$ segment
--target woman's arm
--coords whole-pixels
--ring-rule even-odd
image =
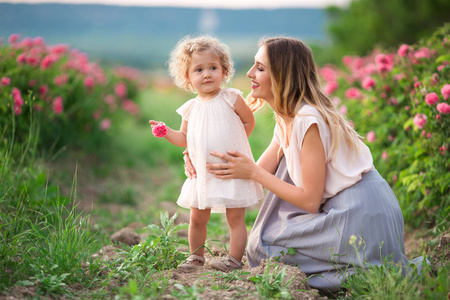
[[[279,144],[274,141],[271,142],[271,143],[258,160],[257,165],[262,168],[268,172],[272,174],[275,174],[279,161],[282,155],[279,155],[281,148]]]
[[[235,102],[235,111],[236,113],[240,118],[244,126],[247,136],[248,137],[249,137],[253,130],[255,126],[255,121],[254,116],[250,109],[245,102],[245,101],[239,94]]]
[[[296,206],[312,213],[316,213],[320,206],[325,184],[326,162],[324,149],[320,137],[317,125],[313,124],[306,133],[303,142],[301,155],[302,175],[303,186],[299,187],[290,184],[279,179],[262,167],[255,164],[244,155],[236,151],[229,151],[229,155],[215,152],[211,154],[229,161],[225,164],[206,164],[211,173],[215,174],[217,178],[229,179],[230,178],[237,178],[252,179],[258,182],[282,199]]]
[[[167,134],[163,137],[167,140],[172,144],[181,147],[186,147],[187,145],[187,138],[186,138],[188,122],[187,121],[183,119],[182,122],[181,127],[179,131],[176,131],[167,126]],[[150,123],[152,128],[162,123],[162,122],[151,120],[148,122]]]

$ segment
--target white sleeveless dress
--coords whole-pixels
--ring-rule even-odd
[[[225,212],[227,208],[237,208],[248,207],[257,203],[261,199],[265,198],[262,186],[253,180],[245,179],[217,179],[206,170],[206,162],[214,163],[227,162],[209,154],[211,150],[224,153],[228,150],[236,150],[254,160],[243,124],[236,112],[234,105],[237,97],[243,93],[237,89],[225,88],[213,99],[207,102],[202,102],[195,98],[190,100],[181,106],[177,111],[188,123],[187,136],[187,144],[190,158],[196,170],[197,178],[186,179],[177,202],[181,206],[187,208],[193,207],[201,209],[211,208],[211,212]]]

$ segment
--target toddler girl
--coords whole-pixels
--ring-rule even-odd
[[[218,179],[207,171],[205,163],[218,163],[226,161],[210,155],[211,151],[226,151],[230,149],[237,149],[253,159],[248,139],[255,125],[253,114],[242,97],[242,91],[230,88],[222,88],[233,75],[233,66],[227,46],[210,37],[185,38],[180,41],[172,52],[169,62],[169,71],[178,86],[199,94],[181,106],[177,111],[183,118],[180,130],[176,131],[168,127],[162,122],[150,120],[154,136],[166,138],[172,144],[189,149],[189,157],[196,171],[196,176],[185,181],[177,202],[180,206],[191,209],[188,238],[191,254],[186,261],[179,265],[178,269],[189,271],[204,265],[204,248],[207,232],[207,225],[211,212],[225,212],[230,230],[230,248],[229,255],[221,260],[214,260],[209,264],[214,268],[225,272],[243,267],[241,260],[246,246],[247,234],[245,223],[245,208],[257,203],[264,196],[262,186],[254,181],[247,179]]]

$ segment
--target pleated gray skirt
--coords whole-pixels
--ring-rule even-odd
[[[355,267],[361,267],[367,264],[380,264],[387,259],[404,267],[408,267],[408,261],[405,256],[403,239],[404,221],[398,202],[389,185],[376,170],[371,170],[363,175],[362,179],[352,186],[342,191],[328,200],[321,208],[319,213],[312,214],[292,205],[269,192],[264,201],[248,239],[247,256],[250,267],[258,266],[260,261],[269,257],[280,256],[280,251],[286,253],[290,247],[295,250],[295,255],[285,255],[283,259],[284,263],[298,266],[309,277],[309,285],[315,288],[332,292],[338,290],[345,276],[354,272]],[[293,184],[288,174],[284,156],[275,175],[282,180]]]

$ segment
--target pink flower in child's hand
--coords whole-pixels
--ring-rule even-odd
[[[439,96],[434,92],[432,93],[428,93],[425,97],[425,101],[428,105],[432,105],[437,103],[439,100]]]
[[[449,114],[450,112],[450,105],[446,103],[438,103],[436,107],[439,112],[443,114]]]
[[[152,133],[155,137],[159,138],[164,137],[167,133],[167,126],[163,123],[161,123],[152,128]]]
[[[362,87],[365,89],[369,89],[375,86],[375,82],[373,78],[369,76],[365,78],[364,79],[362,83]]]
[[[2,77],[0,80],[0,84],[4,86],[6,86],[10,85],[11,79],[7,77]]]
[[[366,137],[368,142],[374,142],[376,140],[376,136],[374,131],[370,131],[367,135]]]
[[[397,53],[398,53],[399,56],[404,57],[405,57],[409,49],[409,45],[405,44],[402,44],[399,48]]]
[[[445,84],[441,89],[441,93],[444,97],[445,101],[446,100],[450,97],[450,84]]]
[[[413,123],[420,129],[422,129],[425,125],[427,121],[427,117],[426,115],[417,113],[413,120]]]
[[[54,113],[58,115],[62,113],[63,111],[63,100],[61,96],[57,96],[59,97],[55,97],[53,101],[52,106]]]

